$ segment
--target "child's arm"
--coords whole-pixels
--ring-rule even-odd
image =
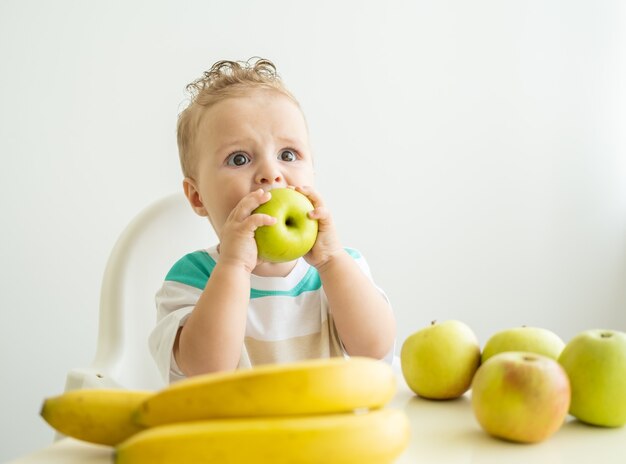
[[[394,316],[388,303],[350,255],[344,250],[339,241],[329,212],[324,206],[321,198],[317,192],[307,186],[297,189],[309,197],[315,207],[309,216],[318,220],[319,229],[317,240],[313,248],[305,257],[308,262],[317,268],[330,306],[338,333],[349,355],[356,356],[365,356],[381,359],[391,351],[396,332]]]
[[[258,226],[275,224],[275,220],[272,216],[250,213],[271,196],[259,189],[243,198],[230,214],[222,230],[220,245],[220,256],[204,290],[184,326],[180,328],[174,346],[174,356],[181,371],[188,376],[209,372],[235,369],[239,362],[245,331],[250,291],[250,275],[257,263],[257,251],[254,239],[254,232]]]

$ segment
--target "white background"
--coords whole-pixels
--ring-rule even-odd
[[[496,330],[524,324],[550,328],[566,340],[582,329],[601,327],[626,330],[626,202],[625,7],[621,1],[362,1],[140,1],[0,0],[0,195],[2,222],[0,246],[2,321],[0,328],[1,383],[0,406],[0,461],[49,444],[54,433],[37,415],[43,397],[61,392],[69,368],[88,365],[94,355],[100,280],[108,254],[123,226],[144,206],[182,186],[175,141],[176,117],[185,100],[184,86],[218,59],[246,59],[254,55],[270,58],[302,104],[309,122],[317,166],[317,185],[330,205],[345,244],[362,250],[378,283],[387,291],[398,317],[398,351],[405,336],[434,320],[461,319],[474,329],[482,343]]]

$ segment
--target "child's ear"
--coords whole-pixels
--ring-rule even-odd
[[[193,210],[200,216],[209,216],[204,206],[194,180],[190,178],[185,178],[183,181],[183,186],[184,192]]]

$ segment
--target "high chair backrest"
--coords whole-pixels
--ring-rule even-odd
[[[195,216],[182,192],[166,196],[147,207],[133,219],[119,237],[110,255],[104,273],[101,290],[98,339],[95,358],[89,367],[70,370],[66,382],[66,390],[82,388],[105,388],[158,389],[165,385],[150,354],[148,347],[148,337],[156,322],[155,294],[160,287],[166,274],[174,263],[185,254],[217,243],[217,238],[207,219]]]

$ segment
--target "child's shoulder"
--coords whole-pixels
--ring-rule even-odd
[[[204,250],[198,250],[188,253],[178,260],[170,269],[165,278],[166,281],[173,281],[189,285],[198,288],[204,288],[208,279],[216,265],[216,261],[213,256],[215,247]]]

